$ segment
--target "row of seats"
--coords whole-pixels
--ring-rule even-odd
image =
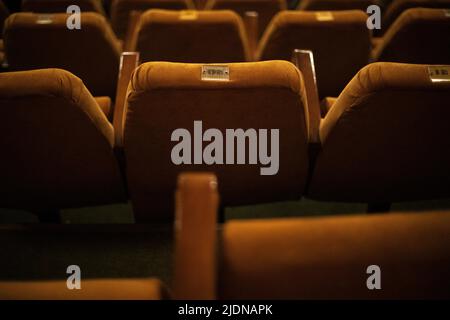
[[[0,104],[5,121],[0,128],[0,147],[7,156],[1,157],[0,190],[2,207],[26,209],[38,213],[52,212],[61,208],[87,206],[126,201],[128,192],[132,202],[136,221],[166,220],[171,218],[176,177],[181,171],[202,170],[215,172],[221,181],[222,206],[229,206],[299,199],[302,195],[325,201],[365,202],[371,204],[388,204],[392,202],[447,197],[450,193],[450,152],[449,127],[446,123],[450,98],[449,67],[387,63],[373,63],[362,69],[346,87],[337,99],[327,99],[320,118],[319,102],[312,93],[314,80],[310,70],[301,67],[303,74],[292,64],[285,61],[267,61],[254,63],[239,63],[226,65],[229,81],[212,81],[202,76],[202,65],[156,62],[142,64],[134,71],[126,95],[126,103],[116,111],[113,127],[96,101],[78,78],[66,71],[55,69],[6,73],[0,74]],[[203,130],[216,127],[224,136],[226,129],[279,129],[279,169],[276,175],[260,175],[260,165],[182,164],[172,164],[171,153],[176,143],[171,140],[171,135],[177,128],[185,128],[193,135],[193,123],[198,120],[203,121]],[[120,156],[123,150],[125,162]]]
[[[82,281],[81,290],[68,290],[66,281],[0,281],[0,299],[139,299],[143,300],[172,298],[192,300],[199,299],[440,299],[448,299],[450,295],[450,212],[394,213],[390,215],[357,215],[341,217],[295,218],[235,221],[224,223],[220,232],[216,232],[219,201],[216,178],[209,174],[184,174],[178,179],[175,248],[172,291],[156,279],[87,279]],[[379,266],[381,274],[381,290],[369,290],[366,283],[373,270],[367,268],[373,265]]]
[[[371,52],[371,35],[366,26],[367,15],[360,11],[342,11],[333,13],[285,11],[276,15],[263,37],[255,53],[251,49],[242,20],[232,11],[177,11],[149,10],[141,16],[131,42],[131,50],[140,52],[142,62],[159,61],[209,63],[261,60],[290,60],[292,52],[295,48],[313,50],[320,97],[337,96],[356,73],[371,60],[427,64],[450,64],[450,48],[447,44],[450,33],[450,11],[439,9],[410,9],[401,15],[384,37],[373,41],[374,48]],[[45,68],[61,68],[72,72],[82,78],[93,95],[115,97],[120,55],[122,50],[121,43],[114,35],[104,18],[94,13],[83,13],[83,29],[75,32],[66,29],[66,14],[43,15],[28,13],[18,13],[9,17],[5,25],[4,38],[6,55],[11,71]]]
[[[285,0],[162,0],[116,0],[104,2],[110,13],[112,26],[120,39],[125,37],[129,21],[130,14],[133,10],[140,11],[151,9],[169,9],[173,10],[192,9],[219,10],[232,10],[243,16],[246,11],[257,11],[260,17],[259,26],[262,33],[269,23],[273,16],[279,12],[288,8]],[[379,5],[383,10],[382,30],[375,32],[381,36],[399,16],[407,9],[416,7],[435,8],[450,8],[450,0],[398,0],[388,3],[378,0],[301,0],[297,8],[304,11],[361,10],[365,12],[370,5]],[[65,12],[68,6],[74,4],[68,0],[45,1],[37,0],[22,0],[22,11],[48,13]],[[91,11],[105,15],[105,11],[100,0],[84,0],[78,2],[83,11]]]

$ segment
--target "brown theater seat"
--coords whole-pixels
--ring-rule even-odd
[[[232,10],[239,14],[240,16],[244,18],[246,12],[258,12],[258,33],[261,38],[264,31],[269,24],[273,16],[280,11],[288,9],[287,8],[285,0],[208,0],[205,6],[205,10]]]
[[[90,279],[81,281],[81,289],[68,290],[66,281],[4,281],[0,281],[0,300],[159,300],[168,298],[168,294],[167,289],[163,286],[159,280],[153,279]]]
[[[250,54],[245,31],[241,18],[235,13],[231,11],[184,11],[150,10],[142,14],[135,36],[136,40],[135,51],[139,51],[142,62],[155,61],[188,62],[208,63],[215,62],[244,62],[250,60]]]
[[[358,71],[369,62],[371,33],[366,26],[367,15],[363,12],[358,10],[351,11],[321,12],[285,11],[276,15],[269,26],[260,43],[257,55],[257,60],[270,60],[277,59],[290,60],[294,49],[310,50],[313,52],[319,92],[321,97],[330,96],[337,96]]]
[[[0,207],[29,210],[36,213],[53,212],[61,208],[89,206],[120,202],[125,200],[123,184],[117,163],[113,152],[114,136],[113,128],[96,102],[79,78],[66,71],[58,69],[41,70],[5,73],[0,74],[0,107],[3,119],[0,129],[0,147],[2,154],[0,161]]]
[[[330,201],[361,202],[379,204],[406,201],[428,200],[450,196],[450,127],[447,120],[450,116],[450,66],[437,66],[391,63],[374,63],[365,67],[354,77],[331,107],[322,122],[320,129],[320,139],[322,146],[316,160],[307,194],[314,199]]]
[[[365,12],[370,5],[380,5],[380,1],[376,0],[301,0],[298,7],[299,10],[317,11],[340,10],[361,10]]]
[[[432,9],[420,8],[408,9],[398,18],[375,48],[372,54],[374,61],[383,61],[426,64],[450,64],[450,1],[449,4],[449,9]]]
[[[127,33],[130,22],[130,14],[134,11],[140,11],[142,12],[151,9],[161,9],[176,10],[193,9],[195,8],[192,0],[113,0],[111,10],[111,23],[116,34],[120,39],[124,39]]]
[[[398,18],[402,13],[408,9],[413,8],[443,8],[450,9],[450,0],[394,0],[387,8],[383,15],[382,23],[381,28],[382,26],[381,32],[383,33],[388,31],[390,27]]]
[[[450,212],[396,213],[388,215],[292,218],[261,220],[238,220],[225,223],[220,232],[216,232],[219,200],[217,182],[213,175],[188,173],[181,175],[178,182],[174,284],[174,298],[179,299],[330,299],[432,299],[450,298]],[[380,290],[370,290],[367,286],[368,279],[374,272],[367,268],[374,265],[380,268]]]
[[[127,163],[126,172],[136,220],[141,221],[173,218],[173,194],[178,173],[188,170],[215,171],[222,181],[223,205],[238,205],[300,198],[304,189],[308,165],[307,142],[308,133],[307,114],[303,83],[300,73],[291,63],[284,61],[271,61],[254,63],[240,63],[216,66],[208,65],[153,62],[143,64],[135,70],[127,94],[126,117],[124,127],[124,149]],[[270,165],[262,165],[258,159],[256,164],[250,164],[248,158],[248,147],[246,142],[246,164],[225,165],[219,164],[172,164],[171,151],[179,143],[170,139],[175,129],[186,129],[194,140],[194,121],[202,121],[203,131],[213,127],[223,135],[223,145],[219,140],[225,156],[226,129],[258,130],[267,129],[267,140],[272,141],[273,129],[279,129],[279,163],[277,175],[261,175],[261,168]],[[215,80],[209,77],[221,72],[224,79]],[[235,164],[237,152],[230,156]],[[263,144],[265,139],[258,139],[258,143]],[[204,142],[204,147],[210,143]]]
[[[5,49],[10,69],[14,71],[47,68],[59,68],[67,70],[75,74],[82,79],[93,95],[114,97],[119,69],[119,64],[121,48],[119,43],[104,17],[96,13],[81,13],[82,30],[69,30],[66,25],[67,14],[55,14],[45,15],[29,13],[17,13],[10,16],[6,22],[4,34]]]
[[[102,0],[79,0],[75,1],[71,0],[22,0],[22,11],[28,12],[43,13],[66,13],[68,7],[72,5],[76,5],[80,7],[81,12],[95,12],[104,15],[104,10],[102,4]]]

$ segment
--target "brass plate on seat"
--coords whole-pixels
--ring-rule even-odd
[[[212,65],[203,65],[202,68],[201,75],[201,79],[205,81],[229,81],[229,74],[230,76],[229,68],[228,66]]]

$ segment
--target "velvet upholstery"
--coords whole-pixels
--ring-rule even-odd
[[[393,213],[388,215],[294,218],[263,220],[239,220],[226,223],[222,232],[219,275],[219,298],[225,299],[444,299],[450,298],[450,212],[426,212],[422,213]],[[370,275],[366,271],[372,264],[380,267],[381,290],[369,290],[365,284]]]
[[[258,13],[258,31],[259,37],[261,37],[274,15],[280,11],[288,9],[287,8],[285,0],[208,0],[205,7],[206,10],[232,10],[239,14],[239,15],[244,18],[245,12],[254,11]]]
[[[367,15],[363,12],[356,10],[351,11],[323,12],[285,11],[276,15],[267,29],[260,43],[257,55],[257,60],[270,60],[279,59],[290,60],[294,49],[310,50],[313,52],[317,82],[320,97],[331,96],[337,96],[358,71],[369,62],[371,33],[366,26]]]
[[[4,123],[0,127],[0,149],[2,150],[0,178],[0,207],[37,211],[105,204],[125,201],[123,185],[118,166],[113,152],[114,134],[113,128],[100,108],[80,79],[68,72],[58,69],[47,69],[30,71],[6,73],[0,73],[0,107]]]
[[[142,15],[137,29],[135,51],[140,52],[141,61],[145,62],[152,61],[162,61],[196,63],[244,62],[250,60],[250,54],[245,31],[241,18],[235,13],[231,11],[184,11],[150,10]]]
[[[82,12],[95,12],[104,15],[104,10],[102,4],[102,0],[79,0],[75,1],[71,0],[22,0],[22,11],[26,12],[45,13],[66,13],[69,6],[74,5],[78,5]]]
[[[228,64],[230,81],[207,81],[201,79],[202,65],[156,62],[145,63],[135,70],[127,94],[126,117],[124,128],[124,148],[127,165],[126,169],[131,199],[137,221],[172,218],[173,209],[173,191],[176,185],[176,178],[179,173],[185,171],[213,171],[221,180],[222,205],[248,204],[300,198],[303,192],[308,168],[307,141],[308,131],[304,87],[300,73],[291,63],[284,61]],[[275,175],[260,175],[260,165],[241,164],[237,165],[204,165],[171,164],[171,150],[178,143],[170,141],[172,132],[179,128],[186,128],[193,136],[193,127],[196,120],[203,120],[203,130],[210,128],[218,128],[225,138],[225,129],[279,129],[279,172]]]
[[[415,8],[437,8],[450,9],[450,0],[396,0],[391,2],[384,12],[382,21],[381,30],[381,34],[388,31],[391,26],[399,17],[402,13],[408,9]]]
[[[380,5],[380,1],[376,0],[301,0],[298,6],[298,10],[318,11],[345,10],[361,10],[365,12],[370,5]]]
[[[46,68],[60,68],[70,71],[82,79],[93,95],[115,97],[120,57],[120,46],[113,32],[104,17],[96,13],[81,13],[82,30],[69,30],[66,25],[67,14],[57,14],[45,15],[29,13],[17,13],[10,16],[6,21],[4,33],[5,50],[11,71],[15,71]]]
[[[168,298],[168,294],[167,289],[163,286],[159,280],[153,279],[89,279],[81,281],[81,290],[68,290],[66,281],[51,280],[47,281],[42,280],[36,281],[0,281],[0,299],[5,300],[105,300],[159,300]]]
[[[415,8],[404,11],[391,27],[373,51],[372,55],[374,61],[385,61],[424,64],[450,64],[450,10],[438,9]]]
[[[132,11],[145,11],[151,9],[183,10],[186,9],[195,9],[192,0],[113,0],[111,10],[111,23],[116,34],[121,39],[125,39],[129,25],[129,18]]]
[[[450,127],[447,122],[450,112],[450,81],[435,82],[431,80],[428,66],[393,63],[373,63],[364,68],[353,78],[335,102],[321,123],[320,134],[322,149],[317,157],[308,194],[311,198],[330,201],[352,201],[374,203],[427,200],[450,196]]]

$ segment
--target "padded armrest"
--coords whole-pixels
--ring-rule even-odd
[[[168,292],[164,285],[157,279],[94,279],[92,280],[81,280],[81,289],[68,290],[66,280],[46,281],[0,281],[0,299],[13,300],[159,300],[169,298]]]
[[[328,112],[332,107],[335,102],[336,102],[337,98],[338,97],[326,97],[321,101],[320,106],[321,113],[321,117],[324,118]]]
[[[180,175],[178,179],[178,186],[176,194],[175,246],[174,293],[175,299],[186,299],[190,300],[203,299],[216,299],[216,237],[217,214],[219,199],[217,188],[217,180],[214,174],[204,173],[186,173]]]
[[[106,96],[101,96],[103,97],[94,97],[95,100],[101,109],[102,111],[108,119],[109,120],[111,120],[111,115],[112,117],[111,110],[111,100],[110,98]]]

